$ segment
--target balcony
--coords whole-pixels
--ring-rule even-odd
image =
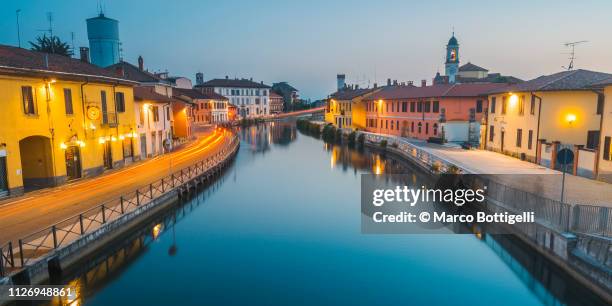
[[[102,113],[102,125],[104,126],[113,127],[117,127],[118,125],[118,120],[117,113],[115,112],[106,112]]]

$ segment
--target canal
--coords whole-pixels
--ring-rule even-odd
[[[324,142],[318,138],[298,132],[293,121],[281,121],[240,130],[242,145],[234,163],[217,182],[182,203],[177,204],[160,216],[59,281],[77,288],[80,296],[72,305],[106,306],[111,305],[420,305],[596,305],[604,303],[558,268],[511,236],[498,236],[485,234],[379,235],[361,233],[360,192],[360,174],[376,172],[402,173],[418,176],[423,175],[406,163],[367,149],[357,150]]]

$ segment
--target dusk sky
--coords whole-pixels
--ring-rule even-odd
[[[430,81],[437,71],[444,72],[445,47],[453,28],[460,45],[460,59],[462,64],[470,61],[491,71],[526,79],[560,71],[568,62],[564,42],[588,40],[577,47],[576,67],[612,73],[612,1],[333,1],[329,0],[289,1],[229,1],[164,0],[130,1],[104,0],[105,16],[119,20],[124,60],[135,64],[137,56],[142,54],[146,67],[151,71],[168,70],[171,75],[180,75],[194,79],[195,72],[202,71],[206,79],[226,77],[252,78],[270,85],[278,81],[287,81],[299,90],[303,98],[321,99],[335,90],[337,73],[345,73],[349,83],[359,82],[364,87],[377,81],[380,85],[388,78],[419,83],[422,78]],[[76,46],[88,46],[85,19],[97,15],[99,1],[53,0],[24,1],[3,1],[0,17],[0,44],[17,45],[15,10],[21,9],[20,18],[22,46],[30,47],[28,43],[48,27],[46,12],[53,12],[53,32],[69,44],[74,31]]]

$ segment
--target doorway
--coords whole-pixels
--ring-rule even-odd
[[[66,173],[68,180],[72,180],[76,179],[81,178],[81,167],[80,148],[77,146],[69,146],[65,151]]]
[[[146,134],[141,134],[140,137],[140,147],[141,159],[143,160],[147,158],[147,149]]]
[[[55,183],[52,156],[51,142],[48,137],[40,136],[31,136],[20,140],[19,145],[23,183],[25,191],[30,190],[53,186]]]
[[[6,156],[4,156],[0,155],[0,197],[8,194],[8,183],[6,161]],[[0,151],[0,154],[2,154],[2,151]]]
[[[104,168],[108,170],[113,168],[112,148],[111,143],[110,141],[106,141],[104,144],[103,153],[104,164]]]
[[[501,131],[501,152],[503,155],[504,151],[504,145],[505,135],[505,131]]]

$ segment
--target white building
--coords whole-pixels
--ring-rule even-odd
[[[140,147],[141,159],[152,157],[165,153],[172,149],[172,125],[173,121],[172,106],[173,99],[167,96],[155,92],[154,87],[134,87],[134,95],[135,111],[137,127],[137,137]]]
[[[269,96],[271,87],[262,83],[258,83],[248,79],[230,79],[227,77],[224,79],[214,79],[195,86],[194,88],[204,93],[215,93],[228,98],[230,103],[236,106],[238,115],[243,118],[255,118],[265,116],[270,114]]]

